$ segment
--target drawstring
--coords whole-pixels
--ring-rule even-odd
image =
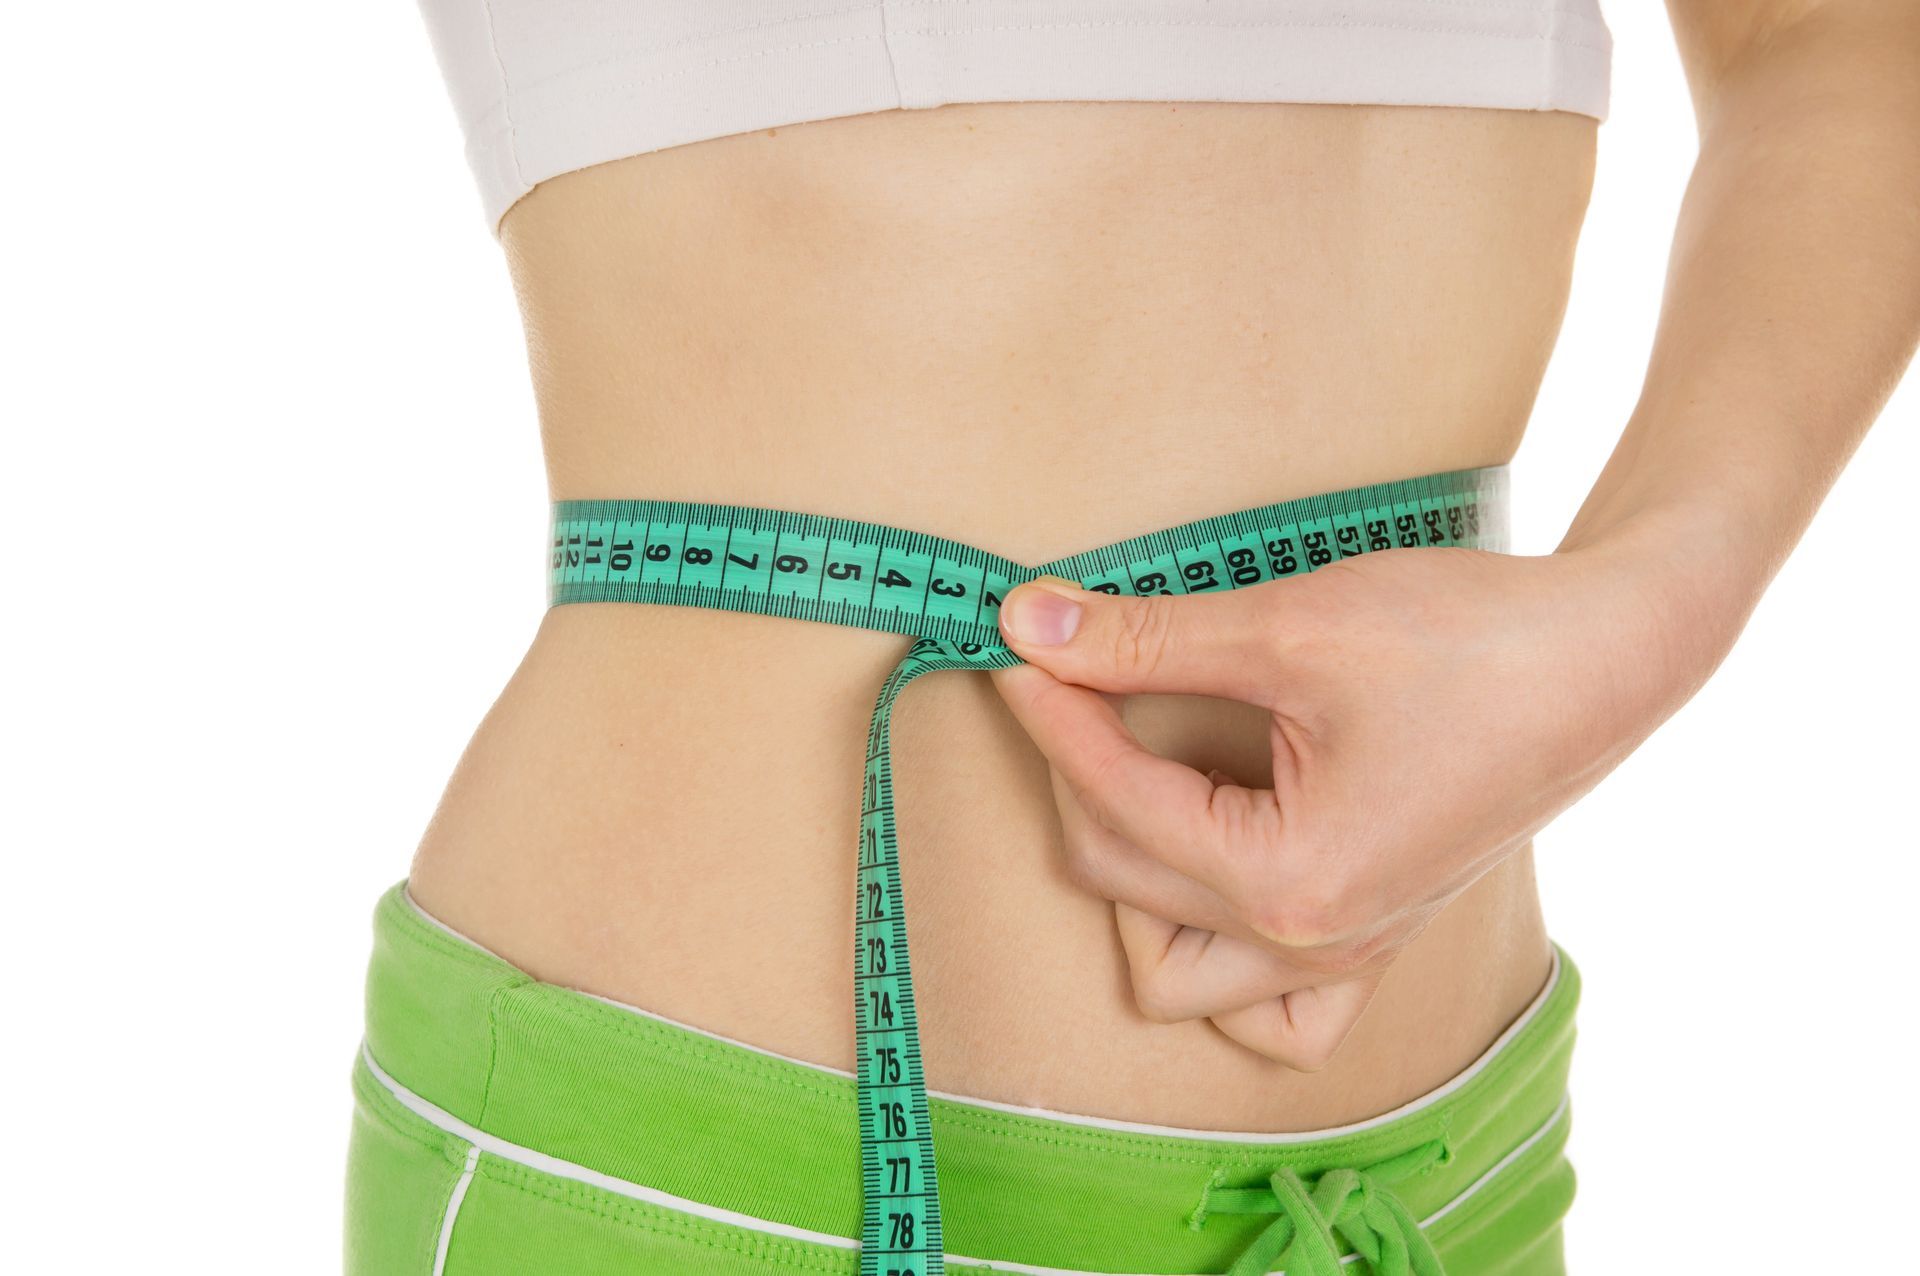
[[[1450,1150],[1442,1140],[1434,1140],[1364,1169],[1338,1168],[1325,1172],[1311,1185],[1291,1167],[1275,1170],[1264,1187],[1210,1188],[1196,1221],[1204,1221],[1205,1213],[1278,1215],[1230,1268],[1227,1276],[1263,1276],[1283,1268],[1287,1276],[1341,1276],[1341,1237],[1368,1263],[1373,1276],[1446,1276],[1441,1261],[1404,1203],[1386,1185],[1451,1160]]]

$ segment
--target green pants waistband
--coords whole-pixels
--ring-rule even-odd
[[[380,901],[368,987],[366,1048],[356,1076],[362,1107],[390,1125],[430,1127],[471,1179],[476,1166],[568,1184],[566,1191],[642,1200],[722,1233],[777,1238],[781,1247],[822,1255],[794,1270],[851,1270],[862,1208],[854,1083],[847,1074],[786,1059],[536,979],[426,918],[397,886]],[[1297,1136],[1225,1135],[1064,1116],[939,1095],[931,1105],[950,1255],[1024,1269],[1138,1273],[1224,1273],[1270,1233],[1278,1213],[1258,1204],[1278,1174],[1309,1189],[1335,1171],[1381,1171],[1379,1190],[1391,1191],[1436,1247],[1452,1276],[1481,1272],[1558,1270],[1541,1264],[1573,1193],[1563,1149],[1568,1121],[1565,1094],[1579,976],[1562,953],[1546,990],[1473,1067],[1424,1098],[1369,1122]],[[358,1169],[365,1195],[405,1196]],[[448,1210],[445,1186],[428,1193]]]

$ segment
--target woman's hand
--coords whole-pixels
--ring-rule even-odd
[[[1000,616],[1007,643],[1030,664],[994,672],[999,692],[1051,763],[1071,873],[1087,888],[1113,901],[1138,1004],[1163,1023],[1205,1017],[1246,1046],[1304,1071],[1324,1066],[1364,1010],[1386,969],[1446,904],[1608,772],[1699,685],[1733,639],[1710,605],[1652,550],[1593,548],[1530,559],[1462,549],[1393,549],[1339,562],[1306,576],[1216,596],[1110,597],[1049,577],[1010,592]],[[1147,752],[1121,722],[1115,693],[1192,693],[1250,702],[1271,712],[1271,787],[1245,787]]]

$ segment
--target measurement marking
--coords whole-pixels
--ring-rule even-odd
[[[695,503],[638,501],[556,503],[550,583],[552,602],[631,601],[750,611],[905,635],[914,639],[877,695],[863,767],[856,880],[855,1017],[863,1198],[861,1276],[881,1276],[881,1257],[924,1255],[915,1276],[944,1276],[937,1170],[923,1070],[899,855],[890,743],[890,715],[907,685],[922,673],[1017,664],[985,610],[991,576],[1015,585],[1045,571],[1136,596],[1153,575],[1167,580],[1161,593],[1193,594],[1201,580],[1233,589],[1316,570],[1311,553],[1336,561],[1400,543],[1500,545],[1504,472],[1487,470],[1382,485],[1199,520],[1030,568],[971,547],[900,529],[820,516]],[[590,580],[605,556],[579,552],[598,521],[636,526],[642,553],[632,580],[606,569]],[[735,589],[726,585],[733,531],[771,532],[772,561],[762,582],[757,569]],[[865,603],[827,597],[835,541],[849,545],[848,559],[864,565],[864,549],[874,549]],[[878,604],[882,566],[889,551],[926,562],[919,599]],[[718,576],[712,585],[686,580],[686,554],[694,527],[724,530]],[[916,1147],[924,1189],[913,1193],[881,1193],[881,1151]],[[931,588],[942,559],[956,566],[955,580],[976,590],[972,623],[934,611],[955,596]],[[922,1248],[889,1248],[885,1203],[904,1203]],[[789,541],[820,543],[820,569],[783,574],[777,566]],[[865,926],[889,926],[888,971],[866,970]],[[887,987],[895,1023],[886,1029],[869,1022],[868,986]],[[673,561],[672,581],[646,579],[655,533]],[[785,574],[813,575],[812,588],[781,592],[776,582]],[[880,1116],[890,1125],[910,1119],[914,1135],[877,1138]],[[1386,545],[1375,544],[1368,511],[1384,511]],[[1292,572],[1279,571],[1285,541],[1297,563]],[[881,1081],[887,1068],[898,1069],[900,1081]],[[867,917],[870,900],[886,911]],[[1236,568],[1235,552],[1252,555]],[[1309,550],[1309,533],[1322,542]]]

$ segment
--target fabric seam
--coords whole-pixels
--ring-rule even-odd
[[[1515,32],[1426,24],[1349,21],[1296,21],[1206,22],[1184,21],[1116,20],[1104,21],[992,24],[903,28],[892,34],[902,37],[960,36],[981,33],[1093,30],[1288,30],[1350,30],[1402,32],[1425,35],[1456,35],[1482,39],[1550,43],[1588,49],[1595,52],[1608,52],[1607,47],[1566,36],[1535,32]]]
[[[638,87],[731,62],[847,42],[877,39],[886,47],[896,98],[900,97],[900,84],[889,41],[893,35],[938,36],[990,32],[1149,27],[1154,28],[1204,30],[1268,29],[1285,30],[1386,30],[1520,40],[1549,40],[1605,53],[1611,49],[1609,44],[1594,44],[1567,36],[1530,32],[1506,32],[1464,27],[1412,23],[1328,22],[1278,20],[1233,23],[1175,20],[1160,22],[1105,22],[1006,24],[905,27],[894,31],[891,16],[898,9],[930,6],[928,0],[882,0],[878,6],[856,5],[767,22],[720,28],[645,49],[574,63],[520,84],[514,92],[520,94],[599,68],[632,63],[746,33],[848,16],[877,7],[881,21],[881,33],[797,43],[715,59],[649,79],[629,81],[622,87]],[[505,93],[507,76],[493,36],[489,7],[489,36]]]
[[[898,66],[895,58],[891,41],[891,26],[889,16],[889,0],[879,0],[878,8],[880,20],[880,39],[882,48],[885,54],[896,107],[903,106],[905,99],[901,84]]]
[[[1318,1137],[1311,1130],[1296,1140],[1241,1144],[1243,1153],[1185,1152],[1164,1145],[1173,1142],[1209,1143],[1204,1131],[1188,1135],[1150,1135],[1071,1125],[1071,1119],[1059,1122],[1070,1129],[1041,1133],[1031,1127],[1043,1118],[1024,1117],[944,1099],[937,1102],[941,1122],[1041,1145],[1101,1149],[1115,1154],[1173,1164],[1211,1165],[1235,1155],[1262,1162],[1289,1156],[1288,1148],[1310,1143],[1318,1150],[1329,1147],[1360,1148],[1401,1141],[1425,1122],[1440,1120],[1445,1127],[1448,1101],[1505,1075],[1521,1064],[1519,1044],[1525,1029],[1500,1050],[1464,1085],[1434,1102],[1385,1124],[1349,1134]],[[596,1003],[582,1004],[565,995],[543,997],[544,1002],[563,1014],[603,1026],[677,1054],[706,1061],[722,1068],[837,1101],[851,1100],[851,1081],[841,1088],[811,1084],[764,1060],[736,1055],[741,1048],[699,1038],[690,1041],[676,1040],[675,1030]]]
[[[452,1235],[468,1190],[474,1177],[481,1155],[478,1145],[469,1143],[463,1168],[450,1191],[449,1197],[443,1206],[441,1226],[438,1231],[432,1276],[444,1276],[446,1259],[451,1246]]]
[[[511,979],[530,979],[526,974],[489,950],[431,918],[405,892],[404,887],[395,887],[388,894],[399,897],[390,905],[384,902],[375,912],[390,910],[415,938],[441,955],[449,956],[475,968],[502,967]]]
[[[1441,7],[1493,13],[1513,13],[1532,15],[1541,12],[1538,0],[1417,0],[1411,7]],[[889,0],[900,8],[930,8],[1004,2],[1004,0]],[[1553,0],[1551,8],[1554,12],[1570,13],[1564,0]]]
[[[511,987],[496,987],[489,996],[487,1013],[488,1027],[488,1058],[484,1077],[477,1125],[484,1126],[490,1107],[491,1091],[499,1060],[499,1003]]]
[[[621,1197],[595,1185],[572,1182],[533,1168],[497,1158],[487,1161],[483,1177],[502,1186],[570,1208],[685,1241],[754,1258],[777,1254],[787,1261],[805,1263],[810,1270],[840,1273],[845,1268],[824,1255],[808,1252],[805,1242],[760,1234],[729,1244],[721,1229],[748,1230],[691,1215],[684,1219],[660,1218],[659,1213],[672,1213],[671,1207]]]
[[[622,1195],[617,1189],[534,1166],[514,1158],[513,1151],[534,1152],[482,1130],[476,1132],[498,1145],[476,1162],[483,1177],[606,1216],[609,1208],[630,1212],[660,1211],[688,1215],[688,1221],[708,1230],[724,1227],[755,1232],[751,1226],[698,1214],[701,1203],[627,1180],[548,1154],[539,1154],[550,1162],[615,1183],[673,1198],[679,1205]],[[1540,1146],[1553,1144],[1549,1136],[1566,1121],[1571,1107],[1564,1093],[1552,1113],[1450,1200],[1418,1222],[1423,1232],[1431,1222],[1444,1233],[1459,1225],[1448,1221],[1467,1214],[1476,1198],[1493,1199],[1484,1192],[1491,1183],[1525,1162]],[[364,1045],[362,1059],[371,1080],[385,1089],[417,1121],[468,1142],[473,1142],[402,1100],[400,1083],[382,1075]],[[807,1245],[838,1249],[857,1247],[857,1240],[820,1234],[818,1241],[756,1231],[755,1243],[767,1248]],[[995,1260],[950,1254],[949,1259],[964,1264],[994,1264]],[[568,1201],[548,1194],[549,1182],[557,1190],[586,1200]],[[1014,1270],[1070,1271],[1065,1269],[1014,1266]],[[732,1216],[771,1223],[736,1210],[728,1210]],[[437,1112],[438,1108],[416,1095],[411,1097]],[[518,1176],[522,1182],[511,1182],[506,1175]],[[704,1237],[688,1237],[708,1244]],[[448,1120],[458,1120],[442,1112]]]
[[[1479,1187],[1500,1176],[1554,1156],[1566,1146],[1566,1135],[1570,1134],[1571,1110],[1570,1097],[1563,1094],[1553,1116],[1513,1149],[1504,1154],[1474,1186],[1467,1189],[1443,1206],[1429,1219],[1437,1235],[1449,1235],[1485,1213],[1499,1199],[1497,1195]]]
[[[401,888],[395,888],[407,920],[436,945],[459,944],[516,974],[516,982],[498,989],[489,1000],[490,1055],[481,1118],[497,1067],[497,1004],[500,997],[523,988],[554,1011],[680,1055],[837,1102],[852,1100],[852,1079],[844,1073],[765,1054],[759,1048],[717,1038],[701,1029],[665,1022],[639,1009],[536,980],[428,916]],[[1552,1047],[1529,1052],[1525,1046],[1544,1035],[1565,1032],[1567,1024],[1544,1021],[1554,1001],[1578,995],[1568,984],[1579,977],[1564,953],[1555,945],[1550,977],[1524,1012],[1465,1070],[1473,1075],[1430,1102],[1379,1124],[1342,1134],[1305,1131],[1291,1139],[1277,1134],[1272,1142],[1232,1140],[1247,1150],[1237,1155],[1264,1162],[1287,1156],[1286,1148],[1303,1144],[1358,1149],[1401,1140],[1427,1124],[1451,1131],[1451,1113],[1463,1096],[1506,1076],[1527,1061],[1521,1056],[1550,1053]],[[1006,1112],[936,1095],[941,1122],[1046,1146],[1093,1148],[1169,1164],[1217,1164],[1223,1156],[1210,1150],[1226,1140],[1210,1140],[1207,1132],[1160,1134],[1075,1125],[1069,1112],[1051,1118]],[[818,1072],[842,1084],[814,1083],[793,1071]],[[1207,1152],[1178,1149],[1180,1142],[1207,1144]],[[1069,1127],[1063,1130],[1034,1128],[1040,1123]]]
[[[845,44],[905,38],[931,39],[985,33],[1087,30],[1184,30],[1207,31],[1265,30],[1379,30],[1525,42],[1553,42],[1605,54],[1607,46],[1531,32],[1498,32],[1455,27],[1355,22],[1193,22],[1109,21],[1069,23],[995,24],[972,26],[908,28],[791,44],[720,57],[653,76],[621,81],[610,98],[721,66],[805,50]],[[522,87],[528,89],[549,85],[601,67],[639,62],[645,54],[618,56],[570,67]],[[515,151],[516,177],[520,177]]]
[[[365,1066],[364,1061],[357,1059],[355,1069],[355,1096],[366,1103],[366,1115],[379,1123],[393,1134],[441,1156],[451,1164],[455,1163],[448,1146],[450,1140],[467,1143],[407,1109]],[[419,1131],[419,1125],[433,1132],[431,1137]]]
[[[489,47],[501,85],[501,107],[504,119],[508,158],[511,163],[516,183],[523,193],[531,189],[521,169],[516,125],[512,103],[514,93],[500,52],[491,0],[482,0],[482,8],[486,23]]]
[[[1552,55],[1553,41],[1557,40],[1562,25],[1560,11],[1556,8],[1549,11],[1546,39],[1540,50],[1540,83],[1538,101],[1543,104],[1551,100],[1555,79],[1555,62]]]

